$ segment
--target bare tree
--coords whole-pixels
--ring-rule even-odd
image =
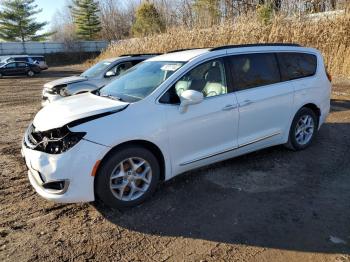
[[[123,5],[123,1],[117,0],[100,0],[99,3],[100,4],[101,22],[102,29],[100,35],[101,39],[112,40],[117,40],[122,39],[128,37],[130,33],[130,29],[133,22],[134,10],[134,5],[126,5],[128,6]]]

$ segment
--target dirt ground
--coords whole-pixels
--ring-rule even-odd
[[[34,78],[21,77],[0,79],[0,153],[0,261],[204,261],[350,261],[350,84],[340,84],[333,86],[332,111],[326,124],[322,127],[314,144],[307,150],[295,153],[278,146],[226,161],[182,175],[160,186],[153,198],[138,207],[122,211],[112,210],[97,204],[55,204],[40,198],[29,184],[26,168],[20,156],[21,139],[25,129],[40,107],[41,88],[44,83],[53,79],[79,73],[78,67],[56,67]]]

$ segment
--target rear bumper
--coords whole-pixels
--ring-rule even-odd
[[[330,98],[325,99],[322,103],[320,109],[321,113],[319,121],[319,128],[320,128],[322,124],[326,122],[326,118],[327,118],[330,112]]]

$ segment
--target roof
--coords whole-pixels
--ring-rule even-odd
[[[136,55],[132,54],[130,55],[122,55],[118,57],[114,57],[105,59],[102,61],[109,62],[114,62],[118,60],[138,60],[140,58],[145,60],[149,58],[158,55],[156,54],[142,54]]]
[[[176,52],[167,53],[162,55],[158,56],[148,59],[148,61],[169,61],[186,62],[190,60],[199,55],[209,52],[211,50],[208,48],[206,49],[194,49]]]
[[[250,44],[232,45],[222,46],[211,48],[202,48],[182,50],[177,51],[177,50],[158,56],[148,59],[148,61],[171,61],[186,62],[196,57],[206,53],[211,52],[226,50],[230,52],[235,51],[239,52],[246,51],[269,51],[274,50],[278,51],[291,50],[299,50],[303,49],[305,50],[308,48],[304,48],[297,44],[291,43],[258,43],[256,44]]]

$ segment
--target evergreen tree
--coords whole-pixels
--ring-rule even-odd
[[[136,12],[136,20],[132,27],[132,31],[133,35],[138,36],[144,36],[156,33],[159,33],[164,32],[165,28],[165,24],[161,16],[154,5],[154,4],[146,2],[139,6],[139,7]]]
[[[41,34],[37,34],[38,31],[42,30],[45,25],[47,25],[47,22],[36,22],[33,16],[41,12],[42,10],[37,8],[37,5],[33,4],[35,0],[3,0],[1,4],[2,9],[0,12],[0,38],[7,41],[36,41],[44,39],[52,33]]]
[[[101,29],[100,23],[100,19],[98,15],[99,12],[98,3],[93,0],[73,0],[72,15],[73,13],[74,24],[76,25],[77,35],[80,39],[89,40],[97,39],[96,38]]]

